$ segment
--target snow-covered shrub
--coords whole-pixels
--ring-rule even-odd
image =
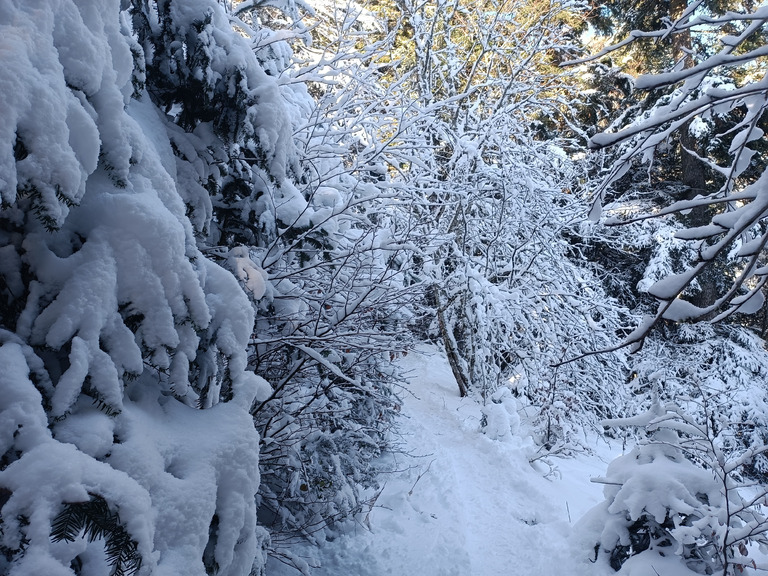
[[[482,410],[482,418],[481,423],[482,431],[492,439],[496,440],[505,441],[510,440],[512,436],[518,433],[520,426],[520,417],[518,413],[518,405],[509,388],[503,387],[493,393],[490,398],[490,402],[486,403]]]
[[[699,404],[704,414],[694,417],[678,404],[656,402],[645,414],[622,420],[606,421],[606,425],[642,426],[649,435],[630,452],[611,463],[604,479],[606,501],[590,513],[589,524],[602,526],[596,550],[606,555],[611,566],[618,571],[625,564],[652,563],[655,556],[676,556],[689,570],[701,574],[734,574],[755,563],[749,552],[751,542],[765,544],[768,519],[762,514],[759,502],[766,496],[765,488],[744,476],[744,468],[756,454],[766,450],[764,445],[739,454],[729,453],[721,440],[729,434],[712,395],[689,399],[689,404]]]
[[[397,378],[388,365],[390,352],[403,346],[397,323],[407,317],[402,278],[402,240],[393,225],[377,174],[381,168],[365,159],[348,164],[357,140],[352,129],[323,107],[333,100],[314,102],[304,84],[305,68],[293,69],[286,31],[268,29],[264,22],[282,26],[277,9],[290,21],[296,5],[271,3],[266,8],[243,2],[230,17],[220,9],[190,10],[188,3],[176,1],[132,5],[133,22],[145,57],[146,88],[155,103],[167,113],[163,127],[171,141],[179,179],[185,183],[185,203],[196,230],[198,244],[204,254],[232,271],[251,300],[256,315],[248,355],[249,367],[272,384],[272,392],[251,406],[255,425],[262,437],[260,517],[272,533],[270,553],[287,557],[286,547],[294,537],[315,537],[333,523],[363,506],[363,486],[376,482],[372,462],[385,446],[396,402],[392,387]],[[200,368],[194,378],[207,378],[208,372]],[[240,32],[233,36],[230,23]]]
[[[376,484],[375,460],[386,446],[397,400],[394,389],[399,377],[390,365],[390,355],[408,346],[409,334],[400,327],[408,318],[408,302],[413,296],[404,281],[408,266],[407,245],[392,216],[384,182],[371,175],[379,166],[355,155],[355,126],[348,126],[325,107],[334,100],[321,100],[295,116],[296,153],[303,171],[297,185],[303,197],[303,209],[287,219],[279,213],[281,202],[266,203],[260,222],[269,222],[251,254],[271,283],[267,296],[258,303],[256,331],[250,358],[252,366],[274,384],[274,393],[252,411],[263,440],[262,518],[272,529],[276,553],[281,553],[293,537],[322,537],[321,531],[365,506],[364,487]]]
[[[487,399],[499,387],[509,387],[518,396],[539,441],[549,449],[567,449],[578,444],[582,424],[596,425],[599,419],[620,414],[625,367],[622,351],[602,356],[586,356],[555,368],[557,364],[611,344],[622,318],[621,307],[604,294],[599,277],[578,262],[578,249],[568,239],[584,211],[579,195],[567,193],[576,170],[569,160],[545,143],[523,139],[515,122],[493,121],[497,141],[489,136],[488,149],[477,149],[472,141],[457,143],[454,159],[457,168],[448,182],[439,184],[443,204],[431,225],[443,235],[433,239],[438,248],[424,250],[432,261],[425,271],[433,285],[436,330],[443,339],[458,381],[466,385],[466,391]],[[515,146],[504,142],[504,135],[515,133],[522,143]]]
[[[688,325],[668,326],[662,331],[649,337],[641,351],[630,357],[631,379],[629,384],[632,400],[626,409],[632,414],[649,408],[654,394],[658,394],[663,401],[672,401],[682,398],[696,399],[686,405],[686,412],[700,420],[706,418],[705,407],[717,414],[717,443],[729,457],[738,457],[766,445],[766,427],[768,423],[768,354],[761,339],[745,328],[721,324],[697,326]],[[765,477],[767,459],[758,450],[741,472],[757,479]],[[706,399],[706,404],[699,400]]]
[[[610,565],[617,571],[631,557],[639,554],[678,555],[686,565],[704,574],[720,569],[716,548],[711,535],[717,528],[717,512],[723,503],[718,484],[711,473],[689,461],[678,447],[679,439],[674,431],[656,434],[649,443],[639,446],[611,463],[604,478],[606,503],[600,509],[606,516],[599,542],[601,553],[608,553]]]
[[[406,1],[398,6],[378,5],[378,19],[365,12],[353,22],[340,18],[338,25],[357,44],[371,46],[360,69],[350,65],[335,76],[338,86],[351,86],[355,93],[320,85],[316,91],[345,104],[333,119],[357,139],[346,161],[370,158],[370,174],[381,178],[380,186],[400,196],[402,204],[391,203],[387,214],[407,232],[414,255],[408,260],[402,281],[424,288],[423,298],[416,302],[412,324],[418,336],[442,341],[462,394],[474,394],[486,401],[501,386],[514,391],[543,440],[553,446],[571,445],[580,426],[572,426],[577,414],[593,423],[618,411],[623,370],[621,352],[607,358],[589,357],[553,370],[552,365],[610,343],[620,322],[618,306],[604,298],[599,279],[575,262],[580,256],[568,235],[587,210],[577,188],[580,175],[558,142],[540,140],[533,117],[556,116],[569,96],[568,87],[542,94],[539,81],[556,83],[546,63],[538,60],[549,45],[555,54],[569,50],[571,5],[553,4],[535,7],[536,18],[525,3],[506,4],[501,15],[489,4],[440,2],[434,6]],[[337,62],[331,54],[318,50],[314,71]],[[468,40],[474,34],[492,48],[481,52]],[[328,151],[339,139],[329,139],[319,151]],[[551,29],[542,22],[559,21],[563,25]],[[530,61],[515,55],[533,53]],[[518,16],[519,26],[507,25]]]

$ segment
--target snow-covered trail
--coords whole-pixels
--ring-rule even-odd
[[[587,561],[588,551],[571,546],[572,521],[576,520],[602,497],[600,487],[589,483],[589,477],[604,473],[605,465],[597,459],[561,462],[568,467],[560,478],[546,479],[527,462],[533,446],[516,436],[506,441],[493,440],[480,432],[481,409],[474,401],[459,398],[458,389],[445,360],[439,355],[422,351],[410,355],[401,362],[410,374],[411,387],[403,401],[403,453],[395,457],[397,472],[391,474],[369,515],[357,529],[311,552],[321,566],[311,571],[318,576],[352,576],[415,575],[434,576],[597,575],[594,565]],[[268,576],[296,575],[282,566],[269,565]]]
[[[411,360],[420,375],[413,380],[415,398],[408,399],[407,410],[410,420],[405,426],[411,443],[433,455],[424,457],[432,463],[430,469],[415,487],[408,501],[416,510],[427,506],[435,508],[429,512],[436,516],[448,516],[442,526],[432,526],[445,541],[446,552],[456,556],[456,562],[452,564],[456,574],[508,575],[511,562],[531,568],[548,562],[553,568],[558,565],[553,557],[539,552],[543,532],[541,522],[557,522],[557,513],[549,506],[542,506],[548,499],[532,485],[526,469],[530,469],[521,445],[498,443],[478,433],[479,414],[473,401],[459,399],[456,385],[446,368],[439,365],[439,358],[419,356]],[[565,535],[567,525],[558,525],[556,529]],[[445,555],[441,554],[434,564],[424,565],[435,567]],[[563,509],[560,519],[565,522],[567,513]],[[450,574],[449,563],[441,573]]]

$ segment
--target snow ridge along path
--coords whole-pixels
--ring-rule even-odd
[[[496,441],[481,432],[482,407],[472,400],[459,398],[458,388],[445,359],[431,348],[412,353],[400,362],[411,380],[402,408],[403,453],[393,456],[396,472],[389,474],[373,509],[354,529],[316,548],[296,552],[307,558],[314,576],[508,576],[525,575],[548,576],[603,576],[602,568],[588,561],[590,551],[572,544],[572,523],[602,498],[600,486],[590,483],[589,478],[604,473],[606,464],[595,457],[556,461],[560,473],[548,479],[528,463],[534,448],[532,441],[515,435]],[[296,576],[296,572],[273,561],[268,566],[268,576]]]

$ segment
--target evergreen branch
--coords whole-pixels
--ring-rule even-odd
[[[63,509],[52,522],[51,531],[51,541],[56,542],[64,541],[73,542],[80,536],[87,538],[89,543],[104,538],[106,559],[112,568],[109,576],[129,576],[138,572],[143,560],[138,550],[138,546],[120,522],[119,513],[111,511],[108,503],[103,497],[89,492],[90,498],[87,502],[66,503]]]

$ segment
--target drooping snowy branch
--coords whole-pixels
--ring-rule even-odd
[[[752,313],[762,308],[766,271],[763,249],[768,238],[763,230],[768,211],[765,173],[755,150],[763,136],[762,119],[768,106],[768,82],[754,64],[766,54],[766,46],[752,47],[749,42],[764,31],[768,19],[764,7],[745,14],[728,13],[718,16],[705,16],[689,11],[666,31],[670,34],[694,34],[702,27],[716,31],[726,25],[738,25],[738,32],[720,38],[718,46],[711,46],[712,54],[703,56],[686,67],[659,74],[642,76],[635,81],[636,89],[667,92],[651,108],[628,126],[596,135],[589,144],[594,148],[619,147],[620,154],[597,187],[591,218],[598,218],[609,189],[625,175],[636,160],[650,161],[677,135],[686,135],[697,126],[707,132],[708,144],[703,151],[684,150],[683,154],[693,154],[711,172],[708,188],[655,210],[653,214],[622,214],[621,201],[614,201],[605,208],[610,225],[670,214],[687,214],[691,209],[700,215],[695,223],[677,233],[677,237],[689,242],[698,255],[686,272],[661,280],[648,291],[659,300],[658,310],[626,340],[625,344],[639,345],[652,327],[664,319],[679,321],[703,318],[719,320],[736,313]],[[730,282],[708,301],[695,304],[685,300],[684,292],[717,262],[724,262],[729,271]]]

